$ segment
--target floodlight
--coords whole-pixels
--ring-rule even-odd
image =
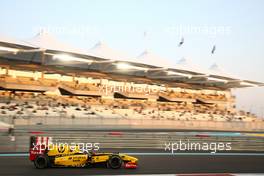
[[[134,66],[127,63],[117,63],[116,65],[118,69],[125,70],[133,69],[140,70],[144,70],[145,71],[149,69],[147,68]]]
[[[240,85],[246,86],[257,87],[258,87],[258,85],[251,83],[243,81],[239,83],[241,84]]]
[[[210,81],[221,82],[227,83],[228,81],[227,80],[218,78],[208,77],[209,82]]]
[[[0,46],[0,51],[4,51],[13,52],[15,53],[19,51],[19,49],[7,47]]]
[[[188,77],[189,79],[193,77],[192,76],[191,74],[186,74],[173,71],[166,71],[167,73],[167,75],[172,75],[179,76]]]
[[[119,69],[128,70],[126,69],[130,69],[133,67],[129,64],[125,63],[117,63],[117,68]]]
[[[86,62],[90,63],[94,61],[90,60],[89,60],[82,58],[76,57],[66,54],[55,54],[57,55],[53,55],[53,59],[59,59],[59,60],[67,62],[68,61],[73,61]]]

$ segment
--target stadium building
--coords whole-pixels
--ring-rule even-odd
[[[55,118],[59,116],[74,118],[81,117],[133,119],[144,119],[178,121],[238,121],[253,122],[261,120],[248,112],[238,111],[235,107],[235,98],[231,93],[232,88],[263,86],[264,84],[256,81],[246,80],[225,73],[216,64],[207,70],[200,69],[185,59],[180,60],[176,66],[160,66],[154,62],[163,59],[146,50],[136,58],[129,58],[122,53],[111,49],[105,44],[100,42],[87,52],[77,49],[59,41],[49,34],[41,32],[30,40],[22,41],[0,35],[0,94],[1,98],[0,107],[0,116],[13,116],[17,118],[40,116],[47,116]]]

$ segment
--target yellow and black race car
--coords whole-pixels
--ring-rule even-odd
[[[51,145],[47,143],[49,137],[38,137],[32,136],[30,140],[30,154],[29,159],[34,162],[35,167],[39,169],[43,169],[49,167],[92,167],[97,164],[102,164],[109,168],[118,169],[122,167],[127,168],[137,168],[138,159],[134,157],[125,154],[113,153],[107,153],[81,152],[78,146],[73,148],[70,146],[57,146],[59,145],[47,146],[46,144]]]

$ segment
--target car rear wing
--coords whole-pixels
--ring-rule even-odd
[[[36,156],[40,154],[44,154],[46,151],[50,143],[51,145],[52,141],[52,137],[36,136],[31,136],[30,139],[29,155],[29,159],[32,161],[35,160]]]

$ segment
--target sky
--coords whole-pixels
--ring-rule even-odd
[[[172,67],[180,58],[186,58],[195,64],[202,68],[206,68],[215,63],[219,65],[227,72],[245,79],[249,79],[264,82],[264,47],[263,43],[264,39],[264,0],[181,0],[94,0],[44,0],[9,0],[0,2],[0,34],[9,36],[24,40],[31,38],[43,29],[57,37],[61,41],[86,50],[90,49],[93,45],[99,41],[105,42],[110,47],[126,53],[132,57],[136,57],[146,49],[165,58],[171,63]],[[260,116],[264,116],[264,87],[260,88],[252,88],[238,89],[233,91],[237,98],[237,107],[249,111],[256,113]],[[177,46],[183,36],[184,43],[181,48]],[[213,55],[210,53],[213,45],[216,45],[216,50]],[[161,65],[165,61],[160,61]]]

